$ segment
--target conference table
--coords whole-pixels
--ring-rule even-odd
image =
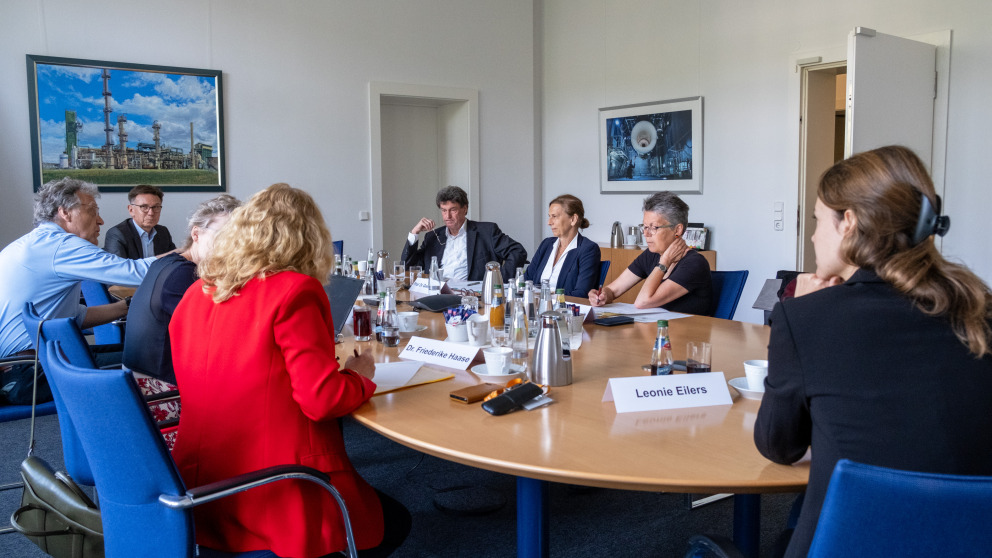
[[[745,556],[757,556],[759,545],[760,493],[804,491],[809,476],[808,462],[790,466],[772,463],[758,453],[753,442],[753,426],[760,401],[745,399],[728,386],[734,404],[663,411],[617,413],[613,402],[602,400],[609,378],[647,375],[640,366],[648,362],[657,328],[651,322],[608,327],[586,323],[582,346],[572,352],[573,384],[550,389],[553,404],[496,417],[483,411],[478,403],[469,405],[451,400],[448,392],[486,381],[470,371],[424,365],[456,376],[450,380],[420,385],[378,395],[352,414],[358,422],[394,441],[433,456],[474,467],[514,475],[517,479],[517,543],[518,557],[548,556],[548,496],[550,482],[629,490],[703,494],[734,493],[734,541]],[[684,359],[687,341],[707,341],[713,344],[713,371],[723,371],[727,380],[744,375],[742,361],[767,357],[768,326],[697,316],[671,320],[669,329],[675,359]],[[394,349],[375,342],[358,342],[347,334],[338,351],[372,348],[378,362],[398,361],[406,340]],[[422,311],[419,323],[429,327],[417,335],[438,339],[446,338],[442,315]]]

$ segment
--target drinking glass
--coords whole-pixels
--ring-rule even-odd
[[[711,371],[711,366],[712,344],[705,342],[689,342],[687,346],[687,356],[686,369],[687,373],[707,373]]]
[[[355,306],[353,309],[353,332],[357,341],[368,341],[371,339],[372,331],[371,308],[363,306]]]
[[[422,266],[411,266],[408,268],[410,280],[409,280],[411,285],[418,279],[422,278]]]
[[[491,345],[494,347],[510,347],[510,336],[511,330],[510,326],[504,326],[492,327],[490,333]]]
[[[407,279],[405,263],[401,262],[394,262],[393,267],[393,278],[396,282],[398,286],[409,286],[406,282]]]

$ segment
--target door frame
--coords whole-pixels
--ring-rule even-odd
[[[800,120],[803,105],[802,90],[803,66],[847,62],[846,40],[832,47],[794,53],[788,58],[795,77],[789,83],[789,99],[790,115],[795,115],[793,131],[791,135],[792,148],[796,154],[794,171],[797,178],[796,199],[797,213],[794,264],[802,266],[802,239],[799,235],[803,229],[813,230],[811,226],[803,226],[802,221],[801,205],[805,195],[800,175],[803,160],[802,127]],[[933,139],[930,171],[936,193],[946,199],[945,187],[949,86],[950,63],[953,33],[948,29],[925,34],[903,37],[909,39],[936,45],[936,69],[937,75],[933,116]],[[934,237],[938,250],[942,249],[943,238]]]
[[[479,199],[479,176],[478,91],[474,89],[384,82],[369,82],[370,154],[372,246],[384,246],[382,207],[383,188],[382,181],[382,162],[381,109],[384,100],[405,98],[413,102],[439,105],[462,102],[467,103],[468,124],[469,184],[461,185],[466,191],[470,201],[468,218],[478,220],[480,214]]]

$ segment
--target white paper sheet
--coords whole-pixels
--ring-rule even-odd
[[[398,362],[380,363],[376,364],[375,373],[373,380],[377,384],[376,393],[397,389],[407,385],[419,370],[423,363],[414,361],[402,361]]]

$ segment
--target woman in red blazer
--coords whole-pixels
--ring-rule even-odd
[[[328,473],[347,504],[359,550],[378,546],[383,539],[383,512],[377,492],[360,477],[348,459],[336,418],[346,415],[367,401],[375,390],[373,361],[370,354],[349,357],[342,368],[337,361],[329,302],[319,279],[327,277],[333,261],[330,235],[314,200],[305,192],[278,183],[257,194],[232,215],[226,227],[217,236],[212,256],[198,265],[201,279],[188,290],[175,312],[169,327],[177,382],[184,402],[173,456],[187,485],[197,486],[273,465],[302,464]],[[342,550],[346,545],[341,516],[331,496],[315,485],[301,481],[282,481],[248,491],[196,509],[197,543],[213,549],[236,552],[270,550],[284,558],[310,558]]]

